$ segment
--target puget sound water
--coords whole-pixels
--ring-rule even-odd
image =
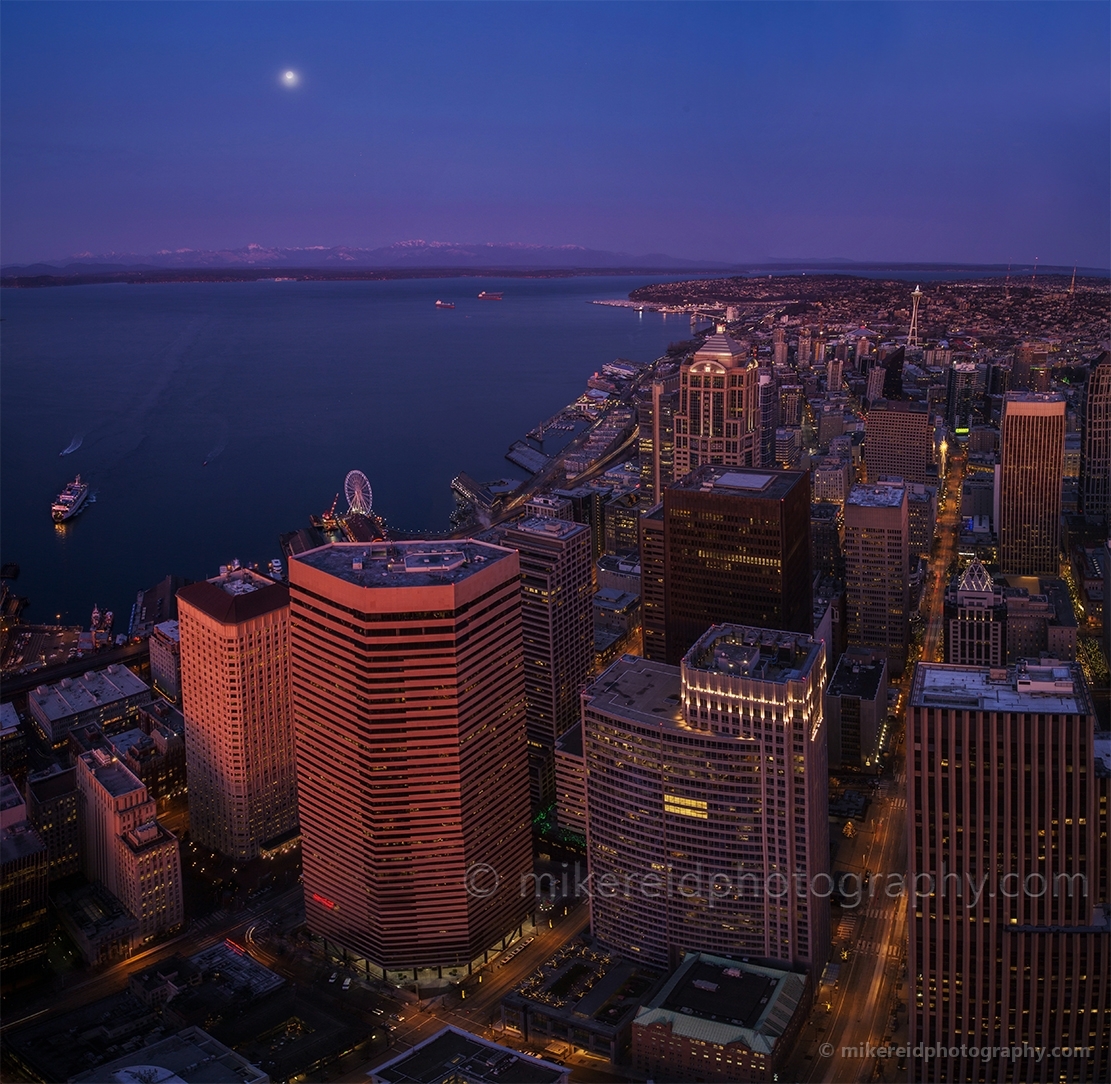
[[[590,304],[593,299],[616,298],[660,277],[619,277],[476,279],[79,286],[2,292],[0,389],[0,559],[21,566],[15,592],[30,599],[25,621],[88,625],[93,603],[116,612],[116,632],[125,631],[135,594],[171,573],[199,580],[234,559],[262,564],[280,554],[278,536],[328,508],[351,468],[364,470],[374,489],[374,506],[392,526],[405,531],[447,531],[453,477],[462,470],[479,480],[527,476],[503,458],[511,443],[581,394],[591,373],[618,356],[646,363],[691,333],[686,318]],[[79,472],[96,500],[63,527],[51,522],[50,501]],[[478,300],[480,290],[504,292],[503,301]],[[456,309],[436,309],[436,299],[455,303]]]

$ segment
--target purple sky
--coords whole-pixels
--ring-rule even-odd
[[[125,4],[3,3],[0,192],[4,264],[93,253],[270,245],[379,246],[406,239],[558,244],[729,261],[794,257],[1111,266],[1111,5],[1055,3],[769,4]],[[281,84],[286,69],[299,73],[298,86]]]

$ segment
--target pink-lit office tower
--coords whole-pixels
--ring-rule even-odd
[[[1066,403],[1061,395],[1028,392],[1010,392],[1005,395],[1000,430],[1000,457],[996,487],[998,506],[996,513],[999,541],[999,564],[1003,574],[1055,576],[1059,572],[1062,494],[1066,424]]]
[[[289,676],[289,593],[287,587],[248,569],[232,568],[215,578],[183,587],[178,594],[182,699],[185,720],[191,832],[193,839],[232,858],[251,860],[288,842],[298,825]]]
[[[1111,825],[1111,735],[1101,730],[1083,671],[1078,663],[1045,659],[1007,667],[918,664],[913,678],[907,713],[907,807],[909,951],[908,955],[910,1079],[920,1082],[994,1084],[1108,1081],[1111,1077],[1111,910],[1109,829]],[[1007,1054],[986,1056],[994,1048]]]
[[[91,880],[99,881],[120,900],[137,922],[132,947],[180,927],[184,918],[182,874],[178,839],[156,819],[156,805],[143,783],[116,758],[97,748],[76,758],[76,779],[80,801],[85,874]]]
[[[504,548],[468,540],[326,545],[290,559],[293,694],[306,913],[309,930],[394,981],[433,980],[465,972],[522,926],[534,903],[519,890],[532,867],[518,554]]]
[[[674,478],[681,479],[701,464],[719,464],[750,467],[758,464],[761,459],[759,398],[757,365],[747,346],[720,331],[706,339],[690,361],[684,363],[681,369],[678,410],[675,415]]]

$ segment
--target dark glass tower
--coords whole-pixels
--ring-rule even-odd
[[[666,661],[676,664],[711,624],[732,623],[810,633],[812,624],[809,473],[704,465],[664,491]]]

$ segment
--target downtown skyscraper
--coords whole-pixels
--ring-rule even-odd
[[[1091,366],[1085,394],[1082,470],[1082,506],[1085,516],[1100,523],[1105,527],[1111,526],[1111,353],[1105,350]]]
[[[916,1056],[910,1079],[934,1082],[1105,1081],[1111,1071],[1111,902],[1108,889],[1111,735],[1098,733],[1090,694],[1079,664],[1054,661],[1003,667],[965,666],[920,663],[909,696],[907,744],[909,899],[910,1047],[944,1046],[947,1052],[932,1058]],[[1008,1057],[968,1053],[1006,1047]]]
[[[680,479],[702,464],[752,466],[760,463],[760,421],[757,365],[746,346],[720,331],[706,339],[690,360],[683,364],[680,372],[679,405],[675,417],[674,478]]]
[[[156,803],[143,783],[115,757],[98,748],[75,758],[76,778],[80,800],[84,868],[88,880],[101,882],[124,906],[137,922],[131,947],[182,926],[184,918],[183,887],[179,840],[157,820]]]
[[[1064,398],[1055,394],[1016,391],[1005,394],[1001,424],[997,519],[999,543],[999,563],[1004,574],[1056,576],[1059,572],[1060,550],[1060,528],[1066,420]]]
[[[870,406],[865,421],[864,461],[868,481],[873,482],[885,477],[897,477],[906,482],[924,484],[931,481],[934,423],[925,405],[913,402],[880,400]]]
[[[908,536],[909,530],[907,487],[893,484],[853,485],[846,502],[844,553],[846,576],[846,618],[848,643],[876,648],[887,658],[890,673],[900,675],[906,662],[909,632]]]
[[[247,861],[258,857],[265,844],[277,842],[296,831],[297,815],[289,661],[289,588],[249,569],[233,568],[212,579],[182,587],[178,594],[182,709],[186,722],[186,745],[191,835],[195,840],[229,857]]]
[[[529,743],[531,800],[535,809],[550,803],[554,795],[554,753],[556,740],[579,721],[580,692],[594,665],[591,539],[589,526],[561,519],[526,518],[499,532],[501,544],[517,551],[520,560],[527,734]]]
[[[675,412],[679,402],[679,373],[654,380],[641,390],[637,401],[638,421],[638,453],[642,493],[650,504],[660,501],[663,488],[672,482],[675,476]]]
[[[797,471],[760,470],[704,465],[664,490],[663,512],[664,530],[665,656],[676,665],[711,624],[734,623],[809,633],[812,625],[809,473]]]
[[[520,895],[521,878],[532,871],[519,558],[513,550],[474,541],[424,541],[389,543],[334,543],[290,558],[292,673],[306,918],[310,931],[387,973],[467,966],[521,925],[534,902]]]
[[[687,951],[758,957],[820,968],[829,952],[829,895],[808,890],[829,872],[827,744],[822,705],[826,645],[805,634],[722,624],[707,630],[677,667],[627,655],[613,664],[583,694],[583,737],[587,776],[587,848],[593,883],[618,885],[616,892],[594,891],[591,900],[591,931],[604,946],[631,959],[666,967],[677,965]]]

